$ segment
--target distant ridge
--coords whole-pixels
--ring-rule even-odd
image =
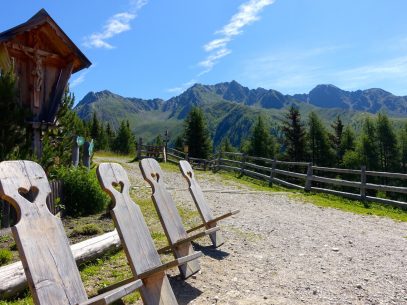
[[[127,119],[136,133],[149,138],[154,137],[165,129],[169,129],[175,134],[180,133],[182,126],[182,122],[192,107],[197,106],[202,107],[208,119],[208,123],[216,145],[227,135],[234,145],[239,145],[242,139],[249,134],[253,120],[261,113],[269,119],[271,125],[282,118],[286,109],[293,104],[297,105],[304,116],[311,111],[317,111],[323,120],[330,122],[336,115],[340,115],[346,123],[366,113],[375,114],[382,110],[394,117],[407,117],[407,96],[396,96],[389,92],[378,88],[374,88],[365,90],[347,91],[330,84],[322,84],[315,87],[307,94],[285,95],[278,91],[264,88],[250,89],[234,81],[211,85],[195,84],[181,94],[165,101],[159,98],[146,100],[137,98],[126,98],[106,90],[99,92],[90,92],[76,105],[75,110],[82,119],[89,120],[95,111],[102,122],[110,122],[113,128],[117,127],[121,120]]]

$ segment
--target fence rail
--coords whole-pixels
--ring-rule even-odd
[[[170,148],[167,153],[168,161],[176,163],[180,160],[185,159],[189,160],[193,167],[199,169],[216,171],[220,170],[233,171],[243,175],[268,182],[270,186],[274,183],[290,188],[300,189],[300,190],[326,193],[362,201],[365,202],[376,202],[403,208],[407,209],[407,197],[402,195],[407,194],[407,174],[373,171],[367,171],[363,165],[360,170],[353,169],[333,168],[317,166],[307,162],[296,162],[271,159],[250,156],[240,153],[221,152],[213,156],[212,160],[201,159],[188,157],[186,153]],[[382,192],[393,197],[392,199],[379,197],[377,192]],[[389,185],[388,180],[397,180],[399,185]],[[397,196],[403,198],[398,200]]]

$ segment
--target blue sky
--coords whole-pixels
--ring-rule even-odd
[[[74,74],[70,80],[71,88],[78,102],[88,91],[108,90],[127,97],[152,98],[159,97],[165,99],[178,94],[196,82],[207,84],[235,80],[250,88],[261,87],[278,90],[285,94],[306,93],[318,84],[330,83],[347,90],[365,89],[379,87],[398,95],[407,95],[407,1],[403,0],[205,0],[119,0],[112,1],[90,0],[50,1],[38,0],[15,0],[2,2],[0,32],[23,22],[44,7],[54,19],[93,63],[91,68]]]

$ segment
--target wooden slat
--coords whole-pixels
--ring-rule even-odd
[[[357,200],[360,200],[361,198],[362,197],[358,194],[351,193],[347,192],[343,192],[335,190],[326,189],[324,188],[312,187],[310,191],[321,192],[338,196],[345,197]]]
[[[221,164],[220,163],[219,168],[222,169],[230,170],[235,171],[240,171],[240,168],[229,166]]]
[[[5,161],[0,164],[0,196],[14,206],[18,212],[20,220],[12,229],[13,234],[16,242],[35,304],[74,304],[86,301],[87,297],[66,236],[63,227],[61,220],[50,213],[46,205],[46,199],[51,190],[45,173],[39,165],[30,161]],[[29,196],[29,200],[20,195],[22,189]]]
[[[407,187],[399,187],[395,186],[383,185],[373,184],[367,183],[366,186],[367,189],[372,189],[380,191],[384,191],[402,193],[407,194]]]
[[[301,190],[305,188],[302,186],[297,185],[283,180],[282,179],[274,178],[273,177],[273,182],[275,182],[279,184],[290,188],[301,189]]]
[[[332,184],[336,185],[347,186],[351,187],[360,188],[361,184],[360,182],[356,182],[344,180],[329,178],[317,176],[313,175],[312,178],[313,181],[315,181]]]
[[[158,214],[169,244],[172,245],[178,241],[188,237],[186,230],[183,226],[181,217],[172,198],[165,185],[163,173],[157,161],[151,158],[147,158],[140,161],[139,165],[144,179],[149,183],[152,189],[152,198]],[[195,260],[180,266],[181,275],[186,278],[199,271],[200,267],[198,260]],[[194,252],[191,242],[187,242],[173,248],[173,255],[177,258],[193,254]]]
[[[136,278],[150,270],[154,270],[158,268],[162,265],[149,231],[142,214],[139,206],[131,199],[129,194],[130,184],[128,177],[122,166],[116,163],[101,163],[97,169],[97,176],[102,187],[109,195],[113,201],[114,207],[111,211],[115,225],[118,231],[124,249],[134,276]],[[162,272],[151,278],[143,278],[144,287],[139,291],[145,304],[177,304],[175,297],[165,273]],[[119,191],[114,187],[120,187]]]
[[[269,167],[262,166],[255,164],[247,162],[245,164],[246,167],[256,168],[254,169],[262,170],[267,172],[271,172],[271,168]]]
[[[348,174],[359,174],[362,172],[359,170],[348,169],[334,168],[322,167],[316,166],[312,166],[312,169],[315,170],[327,172],[341,173]]]
[[[303,179],[307,178],[307,174],[297,173],[283,170],[277,169],[275,169],[275,173],[278,174],[279,174],[291,177],[299,178]]]
[[[385,177],[392,178],[403,179],[407,179],[407,174],[398,173],[384,172],[370,171],[366,171],[366,175],[372,176]]]
[[[387,199],[375,197],[366,196],[366,199],[371,202],[376,202],[384,204],[389,205],[400,208],[405,209],[407,208],[407,203],[399,201]]]

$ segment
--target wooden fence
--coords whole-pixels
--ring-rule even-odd
[[[58,180],[50,181],[51,194],[47,199],[47,205],[51,213],[56,214],[60,211],[60,202],[63,202],[63,185],[62,181]],[[0,200],[1,217],[0,222],[0,228],[7,228],[14,224],[17,216],[15,210],[7,203]]]
[[[291,162],[250,156],[240,153],[218,153],[210,160],[191,158],[181,152],[174,149],[169,149],[167,154],[169,162],[177,162],[181,159],[187,159],[192,164],[194,168],[206,170],[212,169],[214,171],[221,170],[233,171],[257,179],[267,181],[271,187],[274,183],[283,186],[300,190],[326,193],[366,202],[377,202],[407,209],[407,174],[386,172],[367,171],[364,165],[360,170],[337,168],[333,168],[317,166],[307,162]],[[387,198],[382,198],[384,194]],[[388,183],[393,182],[393,185]]]
[[[146,145],[142,143],[142,138],[140,138],[137,144],[137,157],[136,155],[137,160],[140,160],[144,158],[154,158],[161,161],[165,161],[166,159],[166,154],[165,147],[164,145],[160,146],[154,145]]]

